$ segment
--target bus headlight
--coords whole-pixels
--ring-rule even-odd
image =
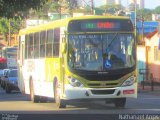
[[[68,76],[67,78],[71,86],[72,85],[74,87],[83,87],[84,85],[78,80],[72,77]]]
[[[130,77],[126,80],[123,82],[122,86],[124,87],[125,86],[129,86],[133,84],[134,82],[135,84],[136,78],[135,76],[132,76]]]

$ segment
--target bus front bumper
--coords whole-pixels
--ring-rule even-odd
[[[78,99],[99,99],[116,98],[120,98],[125,97],[125,98],[129,97],[133,98],[137,98],[137,83],[132,84],[134,85],[123,87],[107,88],[85,88],[81,87],[83,88],[74,87],[70,85],[69,84],[65,85],[65,94],[63,95],[63,99],[67,100]]]

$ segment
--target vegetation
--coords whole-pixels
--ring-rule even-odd
[[[152,19],[152,17],[153,11],[149,9],[138,9],[137,12],[137,18],[140,19],[143,17],[145,21],[151,21]]]
[[[1,18],[0,21],[0,32],[3,36],[4,40],[7,41],[7,37],[9,34],[10,31],[10,34],[14,34],[18,33],[19,30],[21,26],[21,21],[20,20],[12,19]]]
[[[13,34],[18,33],[19,30],[21,26],[21,20],[27,18],[29,13],[30,9],[37,10],[37,11],[45,4],[47,0],[0,0],[0,32],[3,36],[4,40],[7,41],[7,36],[9,36],[9,34]]]
[[[43,6],[43,4],[45,4],[47,0],[0,0],[0,17],[13,18],[25,17],[25,13],[29,11],[32,7],[32,9],[36,9],[37,10]]]
[[[153,11],[153,13],[158,14],[160,14],[160,6],[156,7]]]

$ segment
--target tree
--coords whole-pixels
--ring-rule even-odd
[[[152,11],[156,14],[160,14],[160,6],[157,7]]]
[[[42,7],[47,1],[48,0],[0,0],[0,17],[13,18],[26,17],[25,13],[31,9],[31,8],[34,9],[38,9]]]
[[[33,9],[29,11],[30,15],[29,13],[29,17],[33,18],[37,17],[40,18],[46,17],[45,16],[49,14],[47,13],[57,13],[59,15],[58,19],[64,16],[61,16],[66,13],[68,14],[68,12],[71,16],[73,14],[73,10],[75,12],[81,12],[86,13],[90,12],[90,7],[86,6],[85,5],[84,9],[79,8],[79,7],[76,0],[52,0],[48,2],[47,2],[38,10],[33,10]]]
[[[76,0],[67,0],[67,1],[69,5],[69,9],[72,10],[78,7],[78,4]]]
[[[124,7],[120,5],[105,5],[98,7],[101,8],[102,11],[103,9],[106,14],[117,15],[119,12],[124,10]]]
[[[138,9],[137,12],[137,17],[139,18],[143,17],[144,19],[144,21],[151,21],[152,19],[152,12],[153,14],[152,10],[148,9],[144,8],[146,9]]]
[[[9,31],[10,33],[12,35],[13,34],[17,34],[21,26],[21,21],[19,20],[11,19],[1,18],[0,21],[0,32],[3,36],[4,40],[7,41],[7,37],[9,34]],[[10,26],[10,32],[9,29],[9,28]]]
[[[5,19],[5,18],[1,18],[3,19],[0,19],[0,33],[2,34],[5,41],[7,40],[7,34],[9,30],[8,27],[8,20]]]

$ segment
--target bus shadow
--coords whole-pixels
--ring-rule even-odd
[[[116,108],[113,103],[105,103],[105,101],[100,101],[102,100],[98,101],[87,101],[83,102],[85,101],[79,102],[71,102],[67,103],[67,108],[75,108],[73,109],[77,108],[81,108],[84,109],[82,108],[86,109],[99,110],[105,110],[109,109],[107,110],[116,109],[126,109],[124,108]]]
[[[29,101],[29,97],[30,96],[21,94],[21,92],[19,91],[13,91],[10,93],[6,93],[4,90],[0,89],[0,102],[5,101]]]

